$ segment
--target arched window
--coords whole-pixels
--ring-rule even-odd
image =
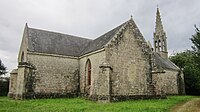
[[[89,59],[88,59],[86,63],[86,71],[87,81],[87,85],[91,85],[91,63]]]
[[[24,52],[22,50],[21,58],[21,62],[24,62]]]

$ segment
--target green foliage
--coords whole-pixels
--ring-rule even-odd
[[[190,95],[200,95],[200,32],[198,28],[196,27],[195,26],[196,30],[196,34],[192,36],[191,40],[193,44],[192,49],[194,50],[187,50],[183,52],[175,54],[175,55],[170,57],[170,60],[176,64],[179,68],[183,69],[183,73],[184,73],[186,93]]]
[[[196,31],[195,29],[196,33],[196,34],[191,37],[193,38],[189,39],[192,41],[193,45],[192,47],[193,49],[195,62],[200,69],[200,31],[195,25]]]
[[[182,69],[183,69],[184,76],[185,82],[185,84],[186,94],[193,95],[199,95],[200,93],[200,68],[194,63],[196,63],[195,61],[193,52],[189,51],[184,51],[186,52],[178,53],[174,56],[170,57],[170,60],[173,62]]]
[[[4,65],[0,59],[0,77],[1,75],[5,75],[6,72],[7,74],[6,70],[7,70],[5,66]]]
[[[193,47],[192,45],[193,50],[196,52],[200,52],[200,31],[196,26],[195,24],[195,28],[196,34],[191,37],[193,38],[190,39],[194,45]]]
[[[0,96],[7,96],[9,89],[9,78],[5,77],[7,78],[1,78],[0,81]]]
[[[170,108],[178,103],[194,98],[193,96],[170,96],[170,97],[166,99],[144,100],[133,100],[121,102],[111,103],[99,103],[90,101],[80,98],[69,99],[65,98],[61,99],[46,99],[26,100],[22,101],[18,100],[14,100],[4,97],[0,97],[0,106],[1,104],[0,112],[160,112],[169,111]]]
[[[191,95],[199,95],[200,93],[200,68],[195,64],[196,62],[195,63],[194,53],[191,51],[187,50],[187,51],[181,53],[177,53],[175,56],[171,56],[170,59],[173,62],[180,68],[183,69],[184,76],[185,82],[185,84],[186,94]]]
[[[175,63],[178,67],[184,69],[185,67],[185,66],[189,65],[189,66],[194,64],[194,58],[193,57],[194,55],[192,51],[187,50],[185,51],[180,53],[176,53],[175,55],[170,57],[169,59]]]
[[[8,92],[9,86],[9,78],[7,77],[1,77],[7,73],[6,69],[7,70],[3,63],[2,62],[0,58],[0,96],[6,96]]]

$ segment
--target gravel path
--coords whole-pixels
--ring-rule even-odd
[[[172,108],[170,112],[200,112],[200,98],[197,98],[193,99],[182,104],[176,106]]]

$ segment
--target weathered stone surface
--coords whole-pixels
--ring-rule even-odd
[[[184,94],[184,83],[183,74],[179,73],[179,68],[175,67],[177,69],[172,69],[164,65],[174,65],[171,61],[167,59],[155,58],[154,53],[148,45],[133,20],[131,19],[96,39],[84,42],[80,45],[73,44],[86,39],[79,39],[77,36],[74,41],[73,36],[67,37],[71,39],[64,39],[65,37],[61,38],[64,40],[54,41],[57,37],[60,38],[59,33],[47,32],[42,30],[30,29],[35,31],[30,34],[28,26],[25,27],[24,33],[18,57],[19,66],[16,72],[11,73],[10,87],[9,96],[17,99],[30,98],[45,98],[68,97],[73,97],[82,96],[92,100],[102,102],[119,101],[131,99],[162,98],[166,98],[166,94]],[[55,42],[62,42],[63,41],[67,42],[67,50]],[[69,54],[73,54],[73,49],[69,48],[72,43],[76,50],[76,55],[66,55]],[[48,40],[48,36],[53,38],[42,44],[42,41],[45,41],[44,36]],[[38,41],[41,44],[37,47],[35,47]],[[50,42],[48,46],[49,48],[45,48],[45,44],[47,44]],[[29,49],[30,45],[30,35],[31,37],[31,49]],[[81,45],[85,43],[89,45]],[[41,46],[42,50],[38,50]],[[62,51],[58,51],[61,47]],[[60,46],[54,49],[55,46]],[[40,51],[46,51],[44,52],[38,52]],[[54,51],[49,51],[51,49]],[[50,45],[54,45],[54,47]]]
[[[178,89],[179,91],[178,86],[177,77],[179,72],[178,71],[168,70],[164,70],[164,72],[153,73],[152,78],[153,78],[153,82],[155,86],[155,90],[156,94],[164,94],[173,95],[177,95],[179,94]]]
[[[17,87],[16,88],[17,82],[17,78],[18,70],[16,69],[14,69],[10,74],[9,88],[9,90],[8,96],[10,97],[13,97],[15,95]]]
[[[147,80],[150,75],[150,60],[149,58],[150,54],[146,54],[143,50],[144,49],[148,50],[148,48],[144,48],[146,43],[141,39],[143,38],[139,36],[141,35],[134,35],[134,31],[131,27],[131,24],[127,27],[121,32],[115,40],[111,41],[111,43],[106,49],[106,61],[112,66],[113,72],[111,76],[112,86],[112,95],[126,95],[124,96],[133,95],[151,95],[151,91],[150,93],[149,90],[148,86],[149,82]]]
[[[98,90],[98,84],[102,83],[101,82],[97,82],[97,80],[99,76],[100,69],[99,67],[104,61],[105,63],[105,51],[103,50],[101,51],[100,51],[96,53],[89,55],[88,55],[81,57],[79,62],[80,66],[80,85],[81,93],[85,93],[90,95],[97,94]],[[86,71],[87,73],[86,68],[86,63],[88,59],[91,61],[91,86],[86,85],[88,84],[88,77]],[[89,88],[89,93],[87,92],[88,90]]]
[[[74,58],[68,58],[60,56],[61,57],[55,56],[47,56],[43,55],[33,54],[29,53],[31,54],[28,54],[28,61],[32,64],[36,66],[35,75],[35,87],[34,92],[38,94],[39,93],[45,94],[56,93],[64,94],[65,93],[77,93],[79,84],[78,83],[79,68],[78,63],[78,59]]]

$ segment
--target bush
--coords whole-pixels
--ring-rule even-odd
[[[1,78],[0,81],[0,96],[7,96],[7,95],[9,91],[9,79],[7,78]]]

